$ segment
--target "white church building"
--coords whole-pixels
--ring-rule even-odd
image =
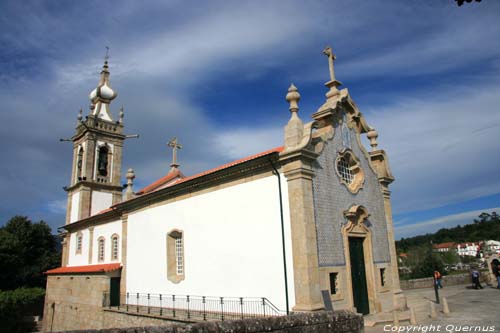
[[[138,305],[139,296],[162,301],[189,296],[264,300],[281,312],[322,310],[329,301],[334,309],[350,309],[364,314],[388,311],[406,305],[400,289],[393,232],[389,185],[393,180],[386,152],[378,148],[377,133],[368,123],[351,98],[347,89],[340,89],[334,73],[335,56],[329,47],[322,52],[328,57],[330,79],[327,83],[326,100],[319,103],[318,109],[299,112],[300,91],[292,84],[286,95],[290,114],[283,107],[284,144],[191,176],[182,174],[175,155],[180,146],[175,137],[169,144],[174,153],[171,169],[160,179],[140,190],[133,188],[134,172],[130,168],[126,174],[127,188],[122,187],[122,153],[126,154],[123,109],[115,119],[109,107],[118,94],[111,88],[108,61],[104,64],[97,87],[90,93],[91,109],[87,116],[79,115],[73,142],[72,177],[66,189],[68,196],[66,223],[64,229],[62,267],[47,272],[48,277],[45,310],[45,330],[91,328],[103,307]],[[364,147],[361,140],[365,134],[372,147]],[[303,121],[308,113],[312,113],[312,119]]]

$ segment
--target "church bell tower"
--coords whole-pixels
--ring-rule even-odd
[[[121,172],[122,150],[125,137],[123,133],[123,107],[120,111],[118,121],[113,120],[110,110],[110,103],[116,98],[117,94],[111,87],[109,79],[110,75],[108,64],[108,57],[106,57],[97,87],[90,93],[89,97],[91,102],[89,115],[83,117],[81,109],[77,121],[76,132],[72,138],[73,146],[73,154],[72,173],[70,185],[65,189],[68,193],[68,206],[66,220],[67,224],[86,218],[106,209],[122,200]]]

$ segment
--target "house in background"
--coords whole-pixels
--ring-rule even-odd
[[[393,230],[389,185],[393,180],[386,153],[378,148],[377,133],[368,123],[351,98],[347,89],[338,89],[341,84],[334,76],[334,53],[329,47],[323,51],[328,58],[330,78],[325,100],[306,123],[299,116],[299,90],[291,84],[286,96],[289,106],[290,118],[284,128],[284,145],[187,177],[181,171],[175,154],[181,147],[177,139],[170,142],[175,157],[165,176],[141,190],[133,192],[134,172],[130,168],[126,174],[128,184],[124,194],[121,181],[123,145],[126,138],[122,109],[117,120],[113,118],[110,105],[117,95],[110,83],[110,73],[106,60],[97,87],[90,93],[91,109],[87,116],[79,115],[73,142],[72,174],[68,191],[68,204],[64,238],[62,267],[47,272],[48,276],[45,310],[45,330],[58,330],[112,327],[118,325],[130,326],[127,320],[113,321],[103,307],[136,305],[138,310],[154,298],[156,307],[180,308],[193,305],[194,296],[217,296],[216,311],[224,311],[225,301],[236,296],[243,303],[256,297],[262,306],[286,311],[316,311],[326,307],[322,292],[330,296],[334,309],[350,309],[364,314],[388,311],[407,305],[400,289]],[[360,140],[366,134],[372,149],[365,148]]]
[[[480,246],[479,242],[467,242],[465,243],[461,243],[456,245],[458,255],[461,256],[467,256],[476,257],[480,252],[481,247]]]
[[[433,250],[440,253],[449,252],[455,250],[456,250],[456,243],[452,242],[445,242],[447,243],[442,243],[433,245]]]

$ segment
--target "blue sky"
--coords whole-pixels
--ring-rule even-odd
[[[282,129],[290,116],[284,96],[291,81],[297,86],[302,96],[300,115],[305,120],[323,103],[328,72],[327,62],[321,51],[330,44],[337,56],[336,73],[370,123],[379,133],[379,147],[387,151],[396,180],[392,186],[396,237],[402,237],[433,231],[445,226],[468,223],[482,211],[500,210],[500,2],[491,0],[457,6],[453,0],[405,1],[328,0],[324,1],[105,1],[66,2],[46,1],[2,1],[0,6],[0,130],[2,161],[0,168],[0,224],[15,214],[29,215],[33,220],[44,219],[54,228],[64,223],[66,195],[62,188],[70,181],[71,145],[57,140],[73,134],[79,107],[88,110],[88,94],[96,86],[106,46],[110,47],[111,84],[119,94],[111,106],[115,117],[121,104],[125,109],[126,133],[142,135],[139,140],[127,140],[124,152],[123,169],[133,167],[136,172],[136,189],[166,174],[172,157],[165,143],[176,135],[184,146],[179,155],[182,170],[187,175],[282,144]]]

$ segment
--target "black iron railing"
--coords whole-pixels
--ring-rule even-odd
[[[159,294],[132,293],[120,294],[119,300],[108,293],[104,293],[103,305],[108,308],[128,312],[152,315],[188,321],[204,321],[231,320],[260,317],[279,316],[285,315],[286,311],[281,311],[266,298],[221,297],[203,296]]]

